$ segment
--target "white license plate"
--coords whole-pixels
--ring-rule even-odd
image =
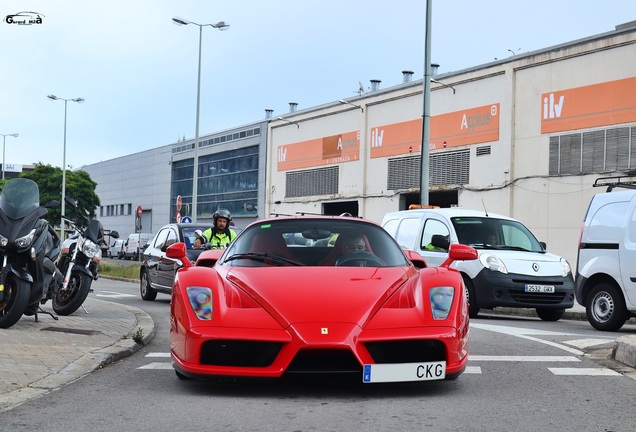
[[[525,292],[534,293],[553,293],[555,292],[555,288],[554,286],[544,285],[526,284],[525,287]]]
[[[364,365],[363,374],[363,383],[369,383],[394,382],[422,381],[437,380],[445,379],[446,373],[446,361],[438,362],[411,363],[389,364],[372,364]]]

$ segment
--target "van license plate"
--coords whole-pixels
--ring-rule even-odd
[[[555,287],[553,286],[544,285],[526,284],[525,287],[525,292],[534,293],[554,293],[555,291]]]

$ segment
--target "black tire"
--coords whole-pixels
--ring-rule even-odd
[[[12,274],[8,274],[4,289],[4,298],[0,305],[0,328],[8,328],[14,325],[22,316],[27,306],[30,295],[30,284]]]
[[[554,309],[540,308],[536,308],[536,312],[539,318],[544,321],[549,321],[553,322],[557,321],[561,319],[566,309]]]
[[[72,271],[68,285],[67,290],[63,291],[60,288],[52,299],[52,305],[54,310],[58,315],[67,316],[79,309],[88,296],[92,282],[92,278],[86,274],[80,271]]]
[[[480,312],[480,308],[476,298],[475,290],[472,281],[468,276],[463,274],[462,276],[467,294],[467,298],[469,306],[469,318],[476,318]]]
[[[626,307],[622,292],[614,285],[606,282],[602,282],[593,287],[587,299],[586,306],[586,316],[591,325],[596,329],[602,331],[617,331],[624,325],[629,316]]]
[[[153,289],[150,285],[149,277],[148,272],[144,270],[141,274],[140,281],[140,294],[142,299],[146,301],[154,301],[157,296],[157,291]]]

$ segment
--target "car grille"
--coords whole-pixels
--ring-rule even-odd
[[[271,365],[283,346],[283,343],[271,342],[249,341],[225,340],[204,341],[201,348],[200,364],[205,365],[230,366],[249,367],[267,367]]]
[[[446,351],[445,346],[442,342],[433,340],[406,340],[402,341],[396,341],[374,342],[366,343],[365,345],[375,363],[406,363],[419,362],[442,361],[446,360]]]
[[[299,351],[287,369],[286,373],[316,373],[320,372],[325,373],[348,372],[362,373],[362,367],[351,351],[344,349],[307,349]]]
[[[559,304],[563,302],[565,297],[566,293],[562,292],[550,293],[528,293],[522,290],[509,290],[509,294],[512,299],[516,302],[523,304],[544,305]]]

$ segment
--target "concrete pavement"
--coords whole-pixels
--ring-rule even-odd
[[[151,340],[155,331],[154,323],[150,316],[139,309],[122,304],[97,299],[90,294],[85,303],[88,314],[81,309],[70,316],[60,316],[57,321],[47,314],[39,314],[39,322],[35,322],[34,317],[23,316],[15,325],[8,329],[0,329],[0,412],[7,411],[29,400],[41,396],[62,386],[77,380],[102,366],[134,353]],[[636,336],[621,336],[615,344],[612,356],[617,360],[631,367],[636,367]],[[533,309],[498,308],[492,311],[483,310],[484,315],[490,313],[512,315],[536,316]],[[586,320],[584,307],[577,305],[565,312],[564,319]],[[48,303],[43,309],[52,310]]]
[[[56,321],[49,314],[38,313],[38,322],[32,317],[23,316],[16,324],[7,329],[0,329],[0,412],[9,410],[31,399],[38,397],[74,381],[107,364],[134,353],[151,340],[155,331],[154,323],[150,316],[140,309],[121,304],[97,299],[90,294],[84,304],[88,313],[81,309],[69,316],[61,316]],[[42,308],[49,311],[53,310],[49,302]]]

